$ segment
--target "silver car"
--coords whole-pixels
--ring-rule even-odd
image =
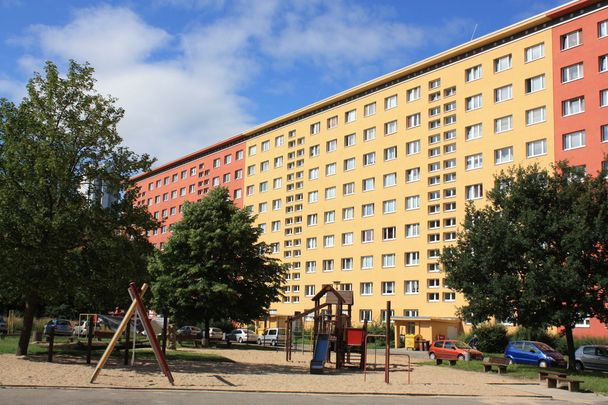
[[[608,371],[608,345],[586,345],[578,348],[575,353],[575,366],[577,370],[581,371],[586,369]]]

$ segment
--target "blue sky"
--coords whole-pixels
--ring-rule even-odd
[[[119,128],[126,145],[138,153],[149,153],[164,163],[319,100],[467,41],[494,31],[567,2],[563,0],[438,0],[431,2],[389,0],[158,0],[140,1],[0,0],[0,96],[18,102],[24,95],[25,82],[50,59],[63,68],[69,59],[90,62],[96,70],[98,91],[115,97],[127,113]]]

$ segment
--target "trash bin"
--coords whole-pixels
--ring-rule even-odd
[[[415,335],[413,334],[406,334],[405,337],[405,344],[406,350],[410,350],[408,349],[415,350],[416,348],[415,339]]]

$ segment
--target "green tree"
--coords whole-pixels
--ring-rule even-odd
[[[163,312],[168,311],[177,321],[202,322],[207,340],[211,320],[226,318],[246,322],[259,317],[279,295],[279,289],[285,280],[286,268],[275,260],[267,256],[267,246],[259,241],[260,229],[253,224],[255,219],[247,210],[236,207],[230,200],[228,190],[224,188],[215,188],[200,202],[184,204],[183,218],[175,227],[163,250],[158,252],[150,261],[149,268],[153,278],[152,288],[156,307]]]
[[[92,67],[71,61],[66,77],[61,77],[56,64],[46,62],[43,76],[37,73],[27,84],[27,95],[18,106],[4,99],[0,100],[0,299],[6,302],[17,300],[24,304],[24,323],[16,354],[26,355],[34,316],[41,306],[79,303],[89,307],[97,305],[96,300],[111,300],[124,295],[128,280],[138,280],[146,274],[146,256],[153,250],[145,237],[145,231],[157,225],[144,208],[134,205],[138,191],[130,179],[135,173],[148,169],[153,161],[146,155],[138,156],[122,146],[116,127],[125,112],[116,106],[113,98],[100,95],[95,91]]]
[[[494,316],[498,320],[510,320],[525,327],[551,326],[562,327],[567,340],[569,358],[574,359],[573,327],[586,316],[596,316],[604,321],[608,320],[608,250],[608,191],[604,171],[595,176],[586,175],[579,169],[561,162],[551,171],[543,170],[536,166],[513,169],[497,176],[495,186],[488,194],[488,205],[480,209],[468,204],[463,226],[456,244],[445,249],[441,260],[447,275],[446,283],[464,294],[468,304],[460,308],[461,316],[478,324]]]

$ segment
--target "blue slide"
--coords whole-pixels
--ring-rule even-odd
[[[324,364],[327,358],[328,351],[329,345],[329,334],[317,334],[317,340],[314,353],[314,356],[310,363],[310,374],[319,374],[323,373],[324,368]]]

